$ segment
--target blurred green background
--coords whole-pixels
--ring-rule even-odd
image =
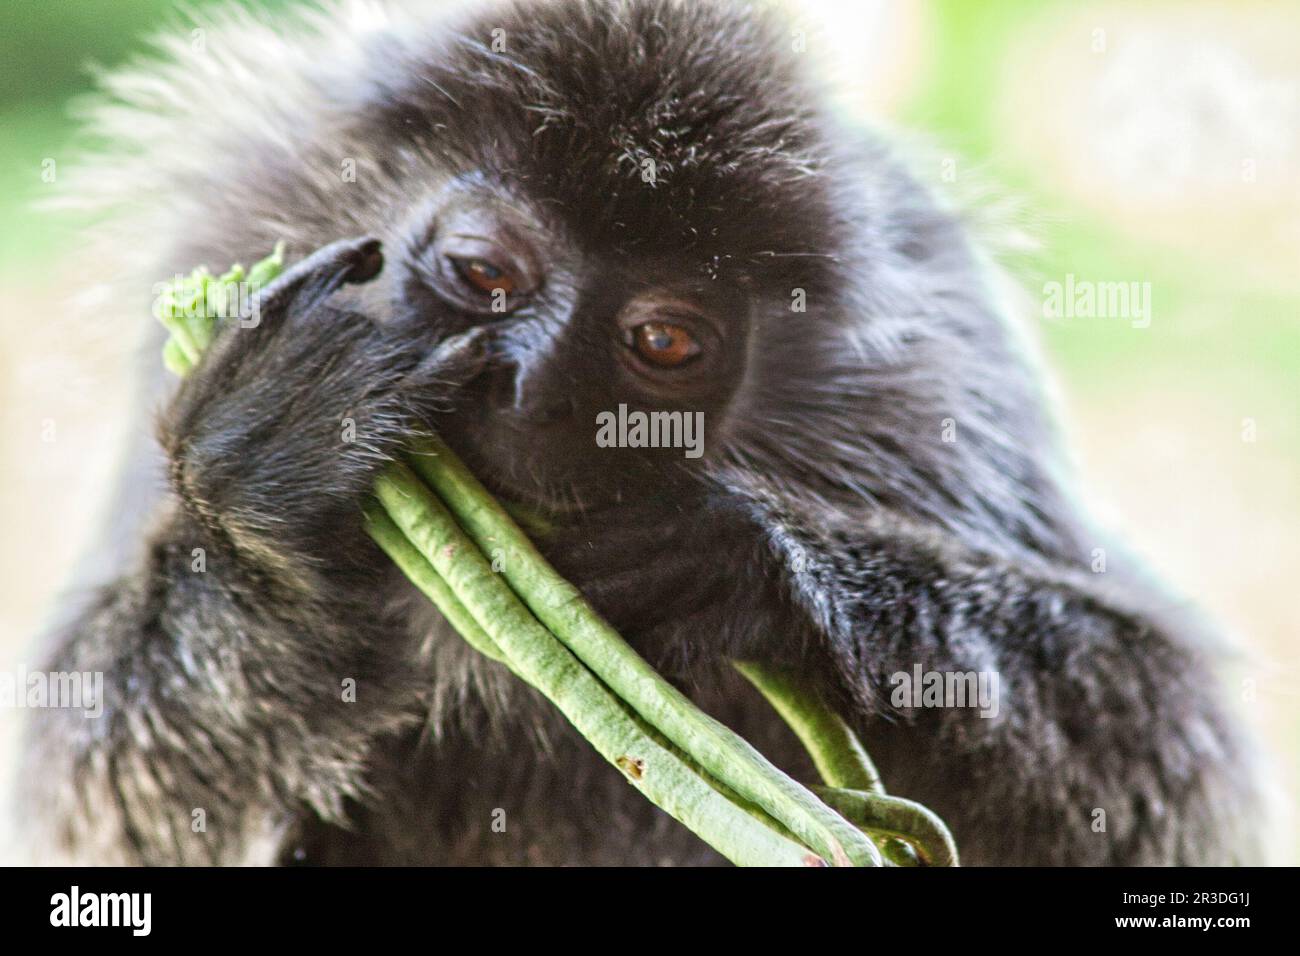
[[[1060,417],[1098,515],[1135,545],[1176,589],[1207,609],[1248,652],[1231,675],[1235,697],[1272,747],[1284,804],[1294,806],[1300,767],[1300,612],[1292,591],[1300,577],[1300,425],[1300,57],[1300,6],[1281,2],[960,2],[803,0],[786,4],[814,62],[838,83],[847,109],[904,134],[920,177],[973,207],[973,228],[998,248],[1025,291],[1023,312],[1059,385]],[[0,520],[6,571],[0,603],[0,665],[15,666],[59,590],[113,470],[117,417],[131,413],[112,361],[79,342],[56,320],[93,266],[68,255],[77,223],[31,207],[61,187],[42,180],[43,161],[75,158],[69,103],[90,88],[88,64],[112,66],[145,49],[141,36],[160,30],[188,31],[201,2],[181,6],[168,0],[0,1],[0,441]],[[1143,329],[1124,319],[1043,319],[1043,285],[1069,276],[1092,282],[1150,282],[1152,323]],[[1279,857],[1295,862],[1295,838],[1279,824]]]

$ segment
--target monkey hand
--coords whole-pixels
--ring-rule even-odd
[[[458,387],[481,366],[481,337],[477,330],[436,343],[429,330],[410,319],[381,324],[328,303],[331,296],[343,284],[370,281],[384,265],[377,240],[357,239],[329,245],[286,272],[260,294],[257,324],[228,323],[183,384],[160,424],[160,440],[170,459],[170,480],[185,510],[217,541],[240,556],[282,572],[294,566],[344,570],[381,560],[361,528],[360,509],[376,475],[405,439],[450,402]]]

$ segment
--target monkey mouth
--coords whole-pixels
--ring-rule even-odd
[[[444,436],[455,452],[465,461],[467,466],[516,522],[532,533],[543,531],[553,526],[570,523],[574,517],[588,510],[588,505],[578,488],[571,483],[566,487],[558,484],[553,486],[540,481],[527,483],[513,481],[470,441],[457,441],[451,436]]]

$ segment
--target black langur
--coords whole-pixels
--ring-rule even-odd
[[[544,511],[556,526],[544,550],[629,640],[708,709],[796,774],[808,770],[775,715],[726,668],[730,657],[790,663],[814,678],[859,729],[892,792],[926,803],[950,823],[966,864],[1209,864],[1257,858],[1249,750],[1216,689],[1213,644],[1138,575],[1089,569],[1096,538],[1060,484],[1042,402],[981,261],[960,224],[873,136],[846,127],[829,111],[778,20],[728,0],[563,0],[496,5],[448,19],[392,8],[368,23],[316,12],[286,30],[237,13],[207,31],[205,44],[108,83],[115,103],[100,116],[115,144],[94,181],[139,259],[122,284],[142,299],[153,281],[194,266],[256,260],[282,238],[300,261],[269,297],[256,327],[229,326],[159,413],[157,472],[168,480],[146,521],[124,504],[115,534],[124,558],[87,606],[51,639],[44,667],[105,674],[102,718],[50,709],[30,719],[20,813],[38,854],[96,862],[707,863],[718,857],[624,783],[543,700],[467,647],[366,537],[359,516],[375,475],[416,430],[435,428],[500,497]],[[597,443],[598,420],[617,411],[703,413],[700,452]],[[998,675],[996,711],[897,700],[897,676],[922,673]]]

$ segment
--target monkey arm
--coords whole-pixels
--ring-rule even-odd
[[[949,539],[894,519],[879,518],[815,534],[777,534],[778,552],[816,556],[788,577],[796,601],[820,635],[891,791],[927,804],[950,823],[967,862],[1032,861],[1044,863],[1221,863],[1250,858],[1255,849],[1241,837],[1254,797],[1246,754],[1218,700],[1209,650],[1188,627],[1103,588],[1088,574],[1045,566],[1032,568],[1007,559],[966,550]],[[965,702],[945,692],[951,678],[971,673]],[[978,700],[978,687],[992,689],[992,699]]]
[[[154,535],[141,568],[101,591],[77,620],[63,630],[44,666],[50,670],[103,674],[102,715],[88,718],[79,708],[32,711],[19,801],[41,811],[22,814],[41,829],[25,838],[41,854],[56,853],[76,862],[169,864],[270,862],[294,809],[307,803],[327,819],[337,818],[344,798],[360,792],[362,767],[375,737],[412,719],[415,689],[401,675],[416,674],[403,631],[323,590],[313,596],[264,593],[265,586],[183,514],[175,514]]]
[[[30,729],[26,795],[44,806],[32,815],[55,831],[35,837],[32,846],[61,848],[74,858],[142,862],[230,862],[266,859],[293,809],[305,803],[327,820],[338,818],[343,798],[359,793],[361,768],[374,737],[414,718],[422,671],[409,629],[390,616],[384,588],[395,576],[362,527],[361,506],[389,451],[406,438],[419,411],[402,388],[423,382],[418,344],[320,304],[342,282],[363,280],[374,243],[357,239],[332,245],[296,266],[265,294],[261,325],[225,330],[186,382],[159,425],[176,504],[148,540],[140,567],[99,593],[87,610],[61,633],[49,669],[101,673],[104,681],[103,716],[88,720],[78,711],[40,711]],[[445,376],[444,352],[435,352],[422,372]],[[355,425],[356,441],[340,441],[340,420]]]

